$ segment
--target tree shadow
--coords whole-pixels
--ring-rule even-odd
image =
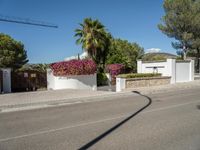
[[[85,150],[91,147],[104,138],[110,134],[124,124],[137,115],[145,109],[151,105],[152,101],[153,100],[149,97],[140,93],[141,92],[135,91],[131,91],[134,93],[146,98],[148,101],[148,103],[137,111],[135,112],[131,115],[126,118],[114,126],[103,133],[89,142],[79,148],[78,150]]]

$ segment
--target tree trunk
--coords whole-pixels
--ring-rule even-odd
[[[186,53],[187,52],[183,51],[183,59],[186,60],[187,56],[186,58]]]

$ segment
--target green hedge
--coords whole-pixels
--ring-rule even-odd
[[[104,73],[97,73],[97,86],[101,86],[106,85],[108,84],[108,80],[106,74]]]
[[[159,73],[134,73],[130,74],[122,74],[117,76],[117,77],[124,78],[137,78],[150,77],[159,77],[162,75]]]

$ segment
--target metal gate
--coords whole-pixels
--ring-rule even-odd
[[[3,87],[3,73],[0,69],[0,93],[2,93]]]
[[[195,74],[200,74],[200,59],[198,58],[196,58],[195,61]]]

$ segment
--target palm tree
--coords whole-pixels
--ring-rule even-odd
[[[79,37],[78,38],[76,42],[78,44],[82,44],[82,48],[88,53],[89,57],[90,57],[98,64],[100,63],[101,59],[98,55],[101,54],[103,54],[106,49],[108,46],[108,33],[107,33],[103,24],[97,20],[93,20],[90,18],[85,18],[83,22],[83,24],[80,24],[80,28],[76,29],[75,32],[75,37]]]

